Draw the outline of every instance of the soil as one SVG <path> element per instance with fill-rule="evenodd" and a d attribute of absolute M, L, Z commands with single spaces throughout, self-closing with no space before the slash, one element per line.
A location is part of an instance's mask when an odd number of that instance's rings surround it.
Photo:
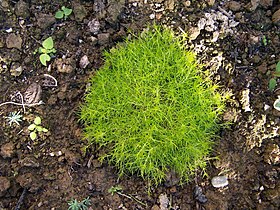
<path fill-rule="evenodd" d="M 278 87 L 271 92 L 268 88 L 268 83 L 276 68 L 276 64 L 280 59 L 280 2 L 276 0 L 227 1 L 209 0 L 205 1 L 143 0 L 101 0 L 91 1 L 76 0 L 72 1 L 56 0 L 1 0 L 0 5 L 0 121 L 1 125 L 0 130 L 0 209 L 68 209 L 67 202 L 73 199 L 82 200 L 89 197 L 91 204 L 89 209 L 151 209 L 155 210 L 176 209 L 186 210 L 191 209 L 279 209 L 280 205 L 280 157 L 279 118 L 280 112 L 273 108 L 273 104 L 280 92 Z M 148 192 L 147 183 L 137 176 L 118 177 L 116 169 L 105 162 L 100 163 L 98 159 L 100 152 L 95 146 L 84 149 L 86 145 L 82 133 L 83 126 L 79 121 L 78 112 L 88 85 L 88 80 L 103 65 L 102 52 L 110 49 L 130 35 L 130 32 L 138 33 L 154 22 L 173 28 L 177 34 L 188 34 L 185 44 L 188 48 L 197 52 L 199 62 L 207 69 L 211 70 L 211 77 L 221 86 L 220 90 L 232 93 L 222 120 L 229 124 L 222 131 L 212 154 L 214 158 L 210 158 L 206 173 L 198 171 L 193 180 L 181 186 L 176 183 L 176 175 L 168 174 L 166 183 L 156 187 L 152 186 Z M 46 68 L 40 63 L 39 54 L 34 53 L 41 45 L 42 41 L 52 36 L 56 52 Z M 48 129 L 47 133 L 39 133 L 34 141 L 30 140 L 28 127 L 38 115 L 42 120 L 42 126 Z M 55 13 L 62 5 L 73 9 L 73 13 L 65 19 L 58 20 L 53 17 Z M 212 186 L 211 179 L 219 175 L 227 176 L 229 184 L 218 189 Z M 10 112 L 20 112 L 23 117 L 21 122 L 9 124 L 7 117 Z M 122 191 L 112 194 L 107 191 L 113 186 L 122 186 Z M 25 106 L 4 102 L 24 103 Z"/>

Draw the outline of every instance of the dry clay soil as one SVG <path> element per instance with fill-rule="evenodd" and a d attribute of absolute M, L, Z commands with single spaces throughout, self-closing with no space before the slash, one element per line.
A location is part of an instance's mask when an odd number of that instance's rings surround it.
<path fill-rule="evenodd" d="M 80 201 L 88 197 L 91 202 L 89 209 L 151 209 L 155 210 L 178 209 L 186 210 L 191 209 L 279 209 L 280 204 L 279 159 L 279 120 L 280 112 L 273 108 L 273 104 L 280 93 L 278 86 L 272 92 L 268 88 L 268 82 L 276 68 L 276 64 L 280 59 L 279 48 L 280 2 L 276 0 L 228 1 L 209 0 L 205 1 L 165 0 L 148 1 L 144 0 L 100 0 L 90 1 L 77 0 L 73 1 L 53 0 L 0 0 L 0 7 L 0 154 L 0 209 L 68 209 L 68 200 L 75 199 Z M 130 32 L 138 33 L 144 30 L 148 24 L 153 22 L 170 27 L 178 34 L 189 33 L 186 45 L 197 53 L 199 62 L 212 71 L 211 77 L 221 85 L 221 90 L 228 91 L 232 94 L 223 117 L 223 122 L 230 122 L 228 128 L 222 130 L 212 155 L 219 158 L 209 160 L 206 178 L 199 170 L 192 182 L 179 186 L 175 174 L 168 174 L 166 182 L 157 187 L 151 187 L 149 195 L 147 191 L 147 183 L 137 176 L 126 176 L 118 179 L 117 170 L 112 166 L 98 161 L 101 152 L 93 145 L 86 152 L 81 149 L 87 143 L 82 140 L 83 125 L 79 123 L 77 114 L 88 84 L 88 80 L 103 65 L 102 52 L 111 48 L 126 38 Z M 46 68 L 40 63 L 38 54 L 34 53 L 45 39 L 51 36 L 57 51 Z M 42 118 L 42 126 L 48 129 L 48 133 L 42 133 L 33 142 L 29 137 L 28 127 L 33 121 L 36 115 Z M 227 187 L 215 188 L 211 185 L 211 178 L 219 175 L 227 176 L 229 183 Z M 60 20 L 54 19 L 54 14 L 62 6 L 73 8 L 73 12 L 68 18 Z M 6 118 L 10 112 L 19 112 L 23 115 L 22 122 L 10 126 Z M 118 185 L 122 187 L 121 194 L 109 194 L 108 189 Z M 198 196 L 193 196 L 198 186 L 201 190 Z M 25 106 L 5 102 L 25 103 Z"/>

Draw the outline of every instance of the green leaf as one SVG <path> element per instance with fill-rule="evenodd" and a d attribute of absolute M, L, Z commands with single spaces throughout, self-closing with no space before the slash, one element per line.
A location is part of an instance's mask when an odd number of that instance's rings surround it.
<path fill-rule="evenodd" d="M 275 77 L 280 77 L 280 72 L 275 71 L 274 74 Z"/>
<path fill-rule="evenodd" d="M 64 12 L 60 10 L 58 10 L 55 14 L 55 18 L 60 19 L 62 19 L 64 15 Z"/>
<path fill-rule="evenodd" d="M 66 17 L 70 15 L 72 13 L 72 9 L 67 8 L 65 7 L 63 8 L 62 6 L 62 9 Z"/>
<path fill-rule="evenodd" d="M 279 60 L 276 66 L 276 72 L 279 73 L 280 73 L 280 62 Z"/>
<path fill-rule="evenodd" d="M 269 90 L 272 91 L 274 90 L 277 84 L 277 82 L 275 78 L 271 78 L 269 81 Z"/>
<path fill-rule="evenodd" d="M 31 132 L 30 135 L 31 140 L 35 140 L 37 137 L 37 136 L 36 132 Z"/>
<path fill-rule="evenodd" d="M 51 60 L 51 57 L 47 54 L 41 54 L 39 58 L 41 63 L 45 66 L 47 66 L 46 62 Z"/>
<path fill-rule="evenodd" d="M 36 129 L 38 132 L 42 132 L 43 131 L 43 127 L 41 126 L 37 126 Z"/>
<path fill-rule="evenodd" d="M 51 37 L 47 38 L 47 39 L 43 41 L 42 46 L 46 49 L 52 49 L 54 45 L 53 46 L 53 41 L 52 37 Z"/>
<path fill-rule="evenodd" d="M 36 125 L 40 125 L 41 123 L 41 119 L 38 115 L 34 120 L 34 122 Z"/>
<path fill-rule="evenodd" d="M 28 130 L 32 131 L 33 130 L 35 129 L 36 125 L 34 124 L 32 124 L 28 126 Z"/>
<path fill-rule="evenodd" d="M 44 132 L 48 132 L 48 129 L 44 128 L 41 130 Z"/>

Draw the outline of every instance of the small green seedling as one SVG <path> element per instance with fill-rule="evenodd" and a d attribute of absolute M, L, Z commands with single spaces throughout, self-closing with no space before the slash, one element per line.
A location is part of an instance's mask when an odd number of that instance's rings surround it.
<path fill-rule="evenodd" d="M 138 199 L 133 196 L 129 194 L 126 194 L 122 193 L 122 187 L 120 186 L 112 186 L 108 191 L 110 194 L 111 192 L 111 195 L 117 194 L 124 197 L 129 198 L 131 200 L 133 200 L 146 207 L 147 207 L 147 205 Z"/>
<path fill-rule="evenodd" d="M 20 112 L 10 112 L 8 116 L 4 118 L 8 119 L 7 120 L 10 126 L 12 126 L 13 123 L 19 125 L 21 125 L 18 123 L 22 121 L 21 117 L 22 119 L 22 114 L 21 116 Z"/>
<path fill-rule="evenodd" d="M 45 128 L 41 126 L 41 118 L 37 116 L 36 118 L 35 116 L 34 122 L 34 124 L 33 122 L 30 126 L 29 124 L 28 130 L 30 131 L 30 136 L 31 140 L 35 140 L 37 137 L 37 132 L 48 132 L 48 129 Z"/>
<path fill-rule="evenodd" d="M 269 81 L 269 90 L 272 91 L 276 88 L 277 82 L 277 78 L 280 77 L 280 61 L 277 62 L 279 63 L 277 63 L 275 72 L 272 73 L 272 77 Z"/>
<path fill-rule="evenodd" d="M 120 186 L 112 186 L 108 191 L 111 195 L 115 195 L 114 194 L 122 191 L 122 187 Z"/>
<path fill-rule="evenodd" d="M 64 18 L 64 20 L 66 20 L 68 16 L 72 13 L 72 9 L 68 8 L 64 6 L 62 6 L 60 11 L 59 9 L 55 14 L 55 18 L 60 19 Z"/>
<path fill-rule="evenodd" d="M 45 66 L 47 66 L 46 62 L 51 60 L 51 55 L 52 57 L 55 52 L 56 54 L 56 48 L 55 50 L 54 45 L 52 37 L 50 37 L 46 39 L 42 42 L 42 47 L 39 48 L 40 57 L 39 58 L 41 63 Z"/>
<path fill-rule="evenodd" d="M 89 205 L 91 205 L 89 198 L 88 196 L 87 198 L 80 202 L 75 199 L 72 199 L 72 200 L 68 202 L 69 207 L 68 210 L 87 210 Z"/>
<path fill-rule="evenodd" d="M 268 42 L 268 41 L 265 35 L 262 37 L 262 42 L 264 46 L 267 46 Z"/>

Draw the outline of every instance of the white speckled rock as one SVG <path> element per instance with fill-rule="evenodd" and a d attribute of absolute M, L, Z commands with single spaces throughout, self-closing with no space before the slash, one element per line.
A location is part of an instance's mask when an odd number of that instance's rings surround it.
<path fill-rule="evenodd" d="M 213 177 L 211 181 L 212 185 L 216 188 L 219 188 L 227 186 L 229 184 L 228 181 L 227 177 L 225 176 L 215 176 L 217 177 Z"/>

